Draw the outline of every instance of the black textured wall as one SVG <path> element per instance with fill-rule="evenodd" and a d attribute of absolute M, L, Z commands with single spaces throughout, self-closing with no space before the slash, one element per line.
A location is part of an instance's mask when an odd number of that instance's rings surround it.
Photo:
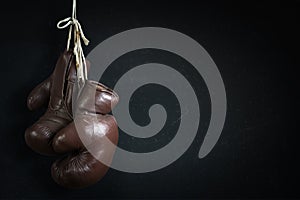
<path fill-rule="evenodd" d="M 200 160 L 197 156 L 209 116 L 209 97 L 200 76 L 193 75 L 193 71 L 186 70 L 189 81 L 199 86 L 197 95 L 202 97 L 200 103 L 204 124 L 192 145 L 184 155 L 173 164 L 159 171 L 143 174 L 130 174 L 111 169 L 105 177 L 97 185 L 81 190 L 67 190 L 56 185 L 50 177 L 50 166 L 54 158 L 40 156 L 33 152 L 24 144 L 24 130 L 41 115 L 44 111 L 30 112 L 26 107 L 26 97 L 32 88 L 50 74 L 59 55 L 65 47 L 67 30 L 58 30 L 55 23 L 71 14 L 71 1 L 52 0 L 50 1 L 11 1 L 1 6 L 0 56 L 1 60 L 0 137 L 1 180 L 0 191 L 0 198 L 107 198 L 227 198 L 300 197 L 298 186 L 299 172 L 297 168 L 298 154 L 297 103 L 299 56 L 299 38 L 300 1 L 201 1 L 196 4 L 188 1 L 177 2 L 173 1 L 106 1 L 78 0 L 78 16 L 91 43 L 88 47 L 84 48 L 86 55 L 100 42 L 113 35 L 132 28 L 152 26 L 173 29 L 192 37 L 204 47 L 215 61 L 222 75 L 227 92 L 228 108 L 225 126 L 219 142 L 208 156 Z M 147 118 L 139 110 L 154 103 L 160 103 L 166 106 L 171 124 L 166 126 L 175 132 L 178 124 L 171 122 L 176 119 L 178 108 L 176 98 L 165 88 L 155 85 L 149 85 L 137 91 L 133 97 L 132 114 L 139 124 L 147 123 Z M 121 58 L 114 63 L 125 68 L 144 59 L 163 61 L 175 66 L 181 60 L 166 53 L 153 51 L 136 51 Z M 160 147 L 170 141 L 159 134 L 160 142 L 135 140 L 133 144 L 128 135 L 121 132 L 120 145 L 138 151 L 142 151 Z M 105 78 L 105 84 L 114 84 L 109 78 Z M 189 67 L 183 61 L 181 67 Z M 134 108 L 142 102 L 141 108 Z"/>

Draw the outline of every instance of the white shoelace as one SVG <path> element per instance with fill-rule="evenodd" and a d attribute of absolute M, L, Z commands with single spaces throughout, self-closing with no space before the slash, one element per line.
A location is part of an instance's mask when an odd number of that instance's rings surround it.
<path fill-rule="evenodd" d="M 76 0 L 73 0 L 73 2 L 72 17 L 68 17 L 62 20 L 57 23 L 57 28 L 60 29 L 64 29 L 70 26 L 69 31 L 67 43 L 67 49 L 68 51 L 70 47 L 70 43 L 72 36 L 72 29 L 74 33 L 74 48 L 73 50 L 76 60 L 77 76 L 79 81 L 84 83 L 85 80 L 87 80 L 87 72 L 85 58 L 81 44 L 81 38 L 86 46 L 87 45 L 89 44 L 89 40 L 86 38 L 84 34 L 81 26 L 79 22 L 76 18 Z"/>

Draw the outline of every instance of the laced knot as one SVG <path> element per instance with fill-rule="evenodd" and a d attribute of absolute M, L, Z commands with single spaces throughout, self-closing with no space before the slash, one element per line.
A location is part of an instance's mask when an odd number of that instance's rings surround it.
<path fill-rule="evenodd" d="M 72 30 L 73 32 L 74 43 L 73 52 L 74 53 L 76 60 L 77 76 L 80 82 L 81 81 L 87 80 L 86 63 L 81 44 L 81 40 L 83 41 L 85 45 L 89 45 L 89 41 L 85 36 L 82 29 L 81 25 L 77 19 L 76 16 L 76 0 L 73 0 L 73 2 L 72 17 L 68 17 L 62 20 L 57 23 L 57 28 L 60 29 L 64 29 L 68 27 L 69 27 L 69 31 L 67 43 L 67 50 L 71 49 L 70 48 L 70 44 L 72 36 Z"/>

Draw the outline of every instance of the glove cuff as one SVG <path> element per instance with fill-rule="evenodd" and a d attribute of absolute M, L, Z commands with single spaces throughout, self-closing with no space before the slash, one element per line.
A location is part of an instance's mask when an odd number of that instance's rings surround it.
<path fill-rule="evenodd" d="M 87 112 L 99 114 L 106 114 L 110 112 L 115 106 L 118 102 L 119 101 L 119 97 L 116 92 L 115 92 L 111 89 L 103 84 L 100 83 L 95 81 L 89 80 L 87 80 L 76 103 L 76 110 L 79 112 Z"/>

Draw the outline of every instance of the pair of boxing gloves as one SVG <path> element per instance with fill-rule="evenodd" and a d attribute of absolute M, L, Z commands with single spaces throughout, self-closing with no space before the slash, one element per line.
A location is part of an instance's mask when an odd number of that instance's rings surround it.
<path fill-rule="evenodd" d="M 119 99 L 118 95 L 112 90 L 100 83 L 93 81 L 87 80 L 84 85 L 75 103 L 71 101 L 73 93 L 76 88 L 76 79 L 77 79 L 74 54 L 70 51 L 65 50 L 58 59 L 53 73 L 44 81 L 37 86 L 29 95 L 27 101 L 27 105 L 30 110 L 35 110 L 43 106 L 48 104 L 48 108 L 42 117 L 35 123 L 25 131 L 25 140 L 27 145 L 34 151 L 43 155 L 58 155 L 61 157 L 52 164 L 51 169 L 51 175 L 55 182 L 62 186 L 69 188 L 81 188 L 89 186 L 99 181 L 106 173 L 108 169 L 107 163 L 111 162 L 114 154 L 115 148 L 106 148 L 102 142 L 108 138 L 112 143 L 116 145 L 118 141 L 118 128 L 115 118 L 109 114 L 111 110 L 117 103 Z M 96 155 L 92 154 L 88 149 L 88 145 L 92 148 L 97 148 Z M 106 164 L 101 163 L 98 158 L 102 158 L 106 160 Z M 87 61 L 87 66 L 89 69 L 89 64 Z M 72 111 L 72 105 L 74 110 Z"/>

